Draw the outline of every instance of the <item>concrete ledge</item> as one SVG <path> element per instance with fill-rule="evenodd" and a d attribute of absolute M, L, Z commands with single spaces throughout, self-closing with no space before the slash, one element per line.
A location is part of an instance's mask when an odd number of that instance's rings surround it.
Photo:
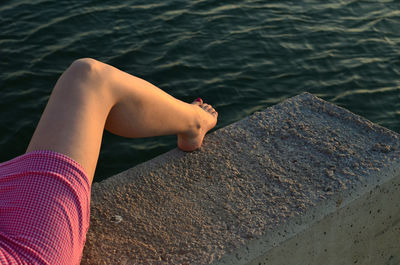
<path fill-rule="evenodd" d="M 400 209 L 399 205 L 400 199 L 400 178 L 398 177 L 374 187 L 370 192 L 366 192 L 358 198 L 341 207 L 334 212 L 315 222 L 298 234 L 274 247 L 265 248 L 263 243 L 268 242 L 267 238 L 252 243 L 249 249 L 257 250 L 263 254 L 252 260 L 241 264 L 261 265 L 270 264 L 294 265 L 303 264 L 329 264 L 333 265 L 342 264 L 363 264 L 367 265 L 376 264 L 393 265 L 400 264 Z M 240 264 L 235 261 L 235 257 L 241 258 L 243 253 L 244 257 L 250 256 L 245 252 L 242 253 L 237 251 L 233 259 L 228 257 L 218 264 Z M 340 204 L 341 200 L 339 196 L 336 204 Z"/>
<path fill-rule="evenodd" d="M 400 264 L 400 140 L 399 135 L 309 94 L 305 93 L 281 103 L 208 135 L 200 152 L 185 153 L 176 149 L 99 183 L 94 184 L 92 190 L 91 224 L 81 264 L 308 264 Z"/>

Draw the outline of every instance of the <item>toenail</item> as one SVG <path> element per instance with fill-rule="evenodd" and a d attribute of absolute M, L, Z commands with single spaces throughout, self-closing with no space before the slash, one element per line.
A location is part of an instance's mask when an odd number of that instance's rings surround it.
<path fill-rule="evenodd" d="M 196 100 L 195 98 L 195 101 L 200 102 L 203 100 L 201 98 L 197 98 Z"/>

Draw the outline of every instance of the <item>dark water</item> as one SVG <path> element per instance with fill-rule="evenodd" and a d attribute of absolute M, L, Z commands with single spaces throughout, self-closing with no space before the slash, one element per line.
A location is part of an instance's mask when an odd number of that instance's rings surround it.
<path fill-rule="evenodd" d="M 308 91 L 400 133 L 400 1 L 359 1 L 351 0 L 319 1 L 255 0 L 233 1 L 201 0 L 183 1 L 125 0 L 103 1 L 75 0 L 67 1 L 19 0 L 7 1 L 2 0 L 0 7 L 0 161 L 7 160 L 24 152 L 54 84 L 59 76 L 73 60 L 82 57 L 93 57 L 150 81 L 177 98 L 188 101 L 201 96 L 215 106 L 219 113 L 219 128 L 304 91 Z M 96 178 L 101 179 L 126 169 L 175 147 L 175 136 L 137 140 L 126 139 L 106 134 L 104 138 Z"/>

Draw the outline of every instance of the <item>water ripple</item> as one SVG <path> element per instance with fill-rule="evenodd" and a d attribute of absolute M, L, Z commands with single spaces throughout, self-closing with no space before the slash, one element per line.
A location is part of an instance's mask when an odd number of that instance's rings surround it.
<path fill-rule="evenodd" d="M 248 0 L 240 1 L 196 0 L 192 1 L 118 0 L 98 2 L 86 0 L 77 1 L 19 0 L 0 4 L 0 97 L 2 101 L 0 123 L 4 130 L 0 131 L 0 150 L 10 149 L 11 144 L 21 144 L 14 150 L 23 150 L 43 109 L 52 87 L 60 74 L 74 59 L 82 57 L 94 57 L 152 82 L 180 99 L 188 101 L 200 96 L 216 106 L 220 114 L 219 126 L 225 126 L 255 111 L 277 103 L 288 97 L 308 91 L 347 108 L 395 131 L 400 131 L 400 31 L 400 2 L 392 0 L 380 1 L 337 0 L 277 1 Z M 97 175 L 112 174 L 175 146 L 174 138 L 167 138 L 139 141 L 116 138 L 106 135 Z M 11 158 L 12 154 L 2 151 L 0 158 Z M 120 152 L 116 160 L 114 149 L 116 145 Z"/>
<path fill-rule="evenodd" d="M 395 92 L 400 91 L 400 86 L 396 86 L 398 87 L 383 87 L 375 89 L 359 89 L 350 91 L 346 91 L 337 95 L 336 97 L 331 100 L 334 101 L 334 102 L 342 98 L 356 95 L 361 94 L 375 94 L 391 92 Z"/>

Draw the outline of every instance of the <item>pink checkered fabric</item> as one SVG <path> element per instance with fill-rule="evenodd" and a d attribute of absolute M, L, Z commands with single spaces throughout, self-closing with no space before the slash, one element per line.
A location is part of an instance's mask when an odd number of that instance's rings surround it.
<path fill-rule="evenodd" d="M 66 155 L 50 151 L 34 151 L 0 164 L 0 264 L 47 264 L 52 265 L 65 264 L 72 265 L 79 264 L 81 259 L 87 231 L 89 227 L 90 185 L 89 179 L 81 166 Z"/>

